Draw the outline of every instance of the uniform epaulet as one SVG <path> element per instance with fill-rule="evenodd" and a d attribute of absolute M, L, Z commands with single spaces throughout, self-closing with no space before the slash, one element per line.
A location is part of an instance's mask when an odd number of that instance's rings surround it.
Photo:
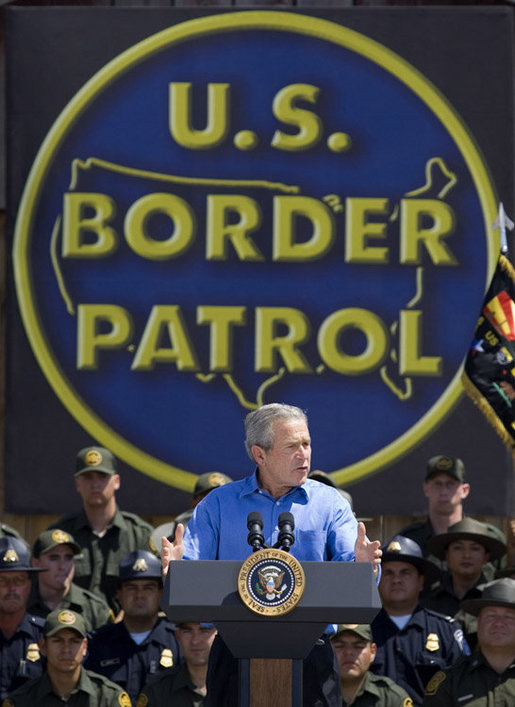
<path fill-rule="evenodd" d="M 453 617 L 448 615 L 444 615 L 437 611 L 427 608 L 425 610 L 428 614 L 437 618 L 445 621 L 451 624 L 455 623 L 455 621 Z"/>
<path fill-rule="evenodd" d="M 140 527 L 147 529 L 149 528 L 153 531 L 153 526 L 145 521 L 138 515 L 130 512 L 124 511 L 119 511 L 125 519 L 131 522 Z"/>
<path fill-rule="evenodd" d="M 33 614 L 27 614 L 27 617 L 30 623 L 42 629 L 44 628 L 47 619 Z"/>

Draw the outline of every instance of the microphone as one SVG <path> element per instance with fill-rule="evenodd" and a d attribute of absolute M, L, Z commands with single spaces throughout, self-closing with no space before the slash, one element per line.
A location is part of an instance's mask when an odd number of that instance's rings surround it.
<path fill-rule="evenodd" d="M 253 552 L 255 552 L 265 547 L 265 539 L 262 532 L 263 526 L 263 521 L 261 513 L 255 511 L 250 513 L 247 518 L 247 527 L 249 531 L 247 540 L 249 545 L 251 545 Z"/>
<path fill-rule="evenodd" d="M 293 532 L 295 527 L 294 516 L 289 512 L 284 512 L 279 515 L 278 524 L 279 530 L 278 541 L 276 547 L 279 547 L 288 553 L 291 546 L 295 540 Z"/>

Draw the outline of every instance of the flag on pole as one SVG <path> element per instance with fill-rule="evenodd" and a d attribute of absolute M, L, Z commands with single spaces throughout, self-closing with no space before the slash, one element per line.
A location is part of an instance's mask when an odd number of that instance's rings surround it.
<path fill-rule="evenodd" d="M 511 447 L 515 446 L 515 269 L 504 255 L 500 255 L 498 263 L 484 301 L 471 346 L 466 359 L 462 380 L 466 391 L 493 425 L 505 443 Z"/>

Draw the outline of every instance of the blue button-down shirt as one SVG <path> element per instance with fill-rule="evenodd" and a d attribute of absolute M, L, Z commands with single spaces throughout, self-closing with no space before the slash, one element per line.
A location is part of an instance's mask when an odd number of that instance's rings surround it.
<path fill-rule="evenodd" d="M 227 484 L 211 491 L 196 508 L 192 518 L 187 526 L 184 538 L 184 560 L 244 560 L 253 552 L 247 541 L 247 515 L 256 510 L 263 516 L 265 542 L 269 546 L 274 545 L 278 537 L 278 518 L 281 513 L 288 511 L 293 515 L 295 522 L 295 540 L 290 552 L 300 561 L 351 561 L 355 560 L 354 547 L 357 535 L 357 522 L 349 504 L 335 488 L 309 479 L 277 500 L 258 486 L 256 474 L 242 480 Z"/>

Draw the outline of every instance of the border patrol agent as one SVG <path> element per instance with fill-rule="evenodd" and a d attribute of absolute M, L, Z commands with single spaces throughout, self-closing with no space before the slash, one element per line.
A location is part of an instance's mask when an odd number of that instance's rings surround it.
<path fill-rule="evenodd" d="M 447 670 L 436 673 L 427 685 L 423 706 L 432 707 L 454 707 L 458 706 L 481 707 L 510 707 L 515 704 L 515 580 L 508 578 L 502 578 L 485 585 L 481 598 L 464 601 L 462 605 L 464 610 L 478 617 L 478 637 L 479 649 L 470 656 L 463 657 Z"/>
<path fill-rule="evenodd" d="M 84 589 L 73 582 L 74 566 L 72 561 L 69 574 L 64 580 L 61 588 L 56 590 L 55 586 L 51 586 L 52 598 L 56 600 L 60 594 L 60 601 L 51 606 L 46 603 L 43 595 L 47 577 L 52 572 L 52 568 L 38 575 L 33 584 L 28 603 L 28 611 L 32 614 L 46 618 L 52 610 L 61 609 L 69 609 L 82 615 L 86 621 L 89 631 L 96 629 L 113 619 L 113 613 L 102 599 L 94 593 Z M 52 558 L 52 552 L 59 548 L 69 547 L 75 558 L 81 554 L 81 549 L 72 536 L 61 529 L 45 530 L 39 535 L 33 546 L 32 561 L 33 566 L 45 569 L 46 558 Z M 65 571 L 57 566 L 58 571 Z M 59 562 L 58 558 L 54 564 Z"/>
<path fill-rule="evenodd" d="M 435 612 L 422 608 L 418 602 L 420 592 L 424 583 L 424 578 L 435 579 L 439 573 L 439 569 L 423 557 L 420 547 L 411 539 L 398 535 L 383 547 L 382 564 L 382 574 L 379 586 L 383 607 L 371 623 L 373 638 L 378 648 L 375 660 L 370 669 L 378 675 L 386 675 L 408 692 L 415 705 L 421 705 L 426 684 L 437 671 L 451 665 L 462 655 L 469 652 L 462 630 L 453 620 Z M 415 568 L 418 574 L 414 575 L 410 567 Z"/>
<path fill-rule="evenodd" d="M 81 660 L 87 649 L 87 628 L 82 615 L 65 609 L 51 612 L 46 620 L 41 648 L 48 659 L 47 669 L 42 676 L 25 684 L 3 701 L 2 707 L 56 707 L 64 704 L 70 707 L 130 707 L 131 703 L 129 696 L 121 688 L 104 677 L 86 670 L 81 665 Z M 63 670 L 62 661 L 53 663 L 61 658 L 61 645 L 54 648 L 48 644 L 48 639 L 64 631 L 79 635 L 82 639 L 82 643 L 75 642 L 66 654 L 69 671 Z M 63 679 L 67 686 L 65 694 L 61 694 Z"/>
<path fill-rule="evenodd" d="M 369 624 L 339 624 L 336 633 L 331 640 L 342 672 L 346 661 L 354 661 L 352 667 L 352 673 L 348 675 L 341 675 L 342 693 L 343 697 L 342 706 L 363 707 L 412 707 L 413 702 L 404 689 L 399 686 L 388 677 L 376 675 L 370 672 L 369 668 L 375 657 L 377 647 L 372 638 L 371 628 Z M 351 693 L 355 690 L 353 698 L 346 697 L 345 688 L 347 684 L 351 689 Z M 344 634 L 351 634 L 355 642 L 346 643 Z"/>
<path fill-rule="evenodd" d="M 29 573 L 35 573 L 40 571 L 30 566 L 30 555 L 28 547 L 22 539 L 7 537 L 0 539 L 0 700 L 28 680 L 41 676 L 43 669 L 39 647 L 39 643 L 45 620 L 27 613 L 26 608 L 31 585 Z"/>
<path fill-rule="evenodd" d="M 97 594 L 117 613 L 119 609 L 116 599 L 119 563 L 124 555 L 131 551 L 139 549 L 149 549 L 150 534 L 153 530 L 152 526 L 136 515 L 118 509 L 115 498 L 115 491 L 119 488 L 120 480 L 117 470 L 115 457 L 110 451 L 102 447 L 93 446 L 82 449 L 77 455 L 75 477 L 76 487 L 83 500 L 83 508 L 81 512 L 63 517 L 50 527 L 54 529 L 60 529 L 72 535 L 82 550 L 81 556 L 76 559 L 75 580 L 76 584 Z M 109 492 L 90 487 L 103 477 L 104 488 L 108 488 Z"/>
<path fill-rule="evenodd" d="M 174 541 L 176 528 L 180 522 L 185 528 L 192 516 L 195 508 L 205 496 L 207 496 L 212 490 L 231 482 L 233 480 L 227 475 L 217 471 L 211 471 L 198 476 L 193 492 L 190 504 L 190 508 L 180 514 L 172 521 L 163 524 L 154 529 L 151 536 L 151 547 L 152 551 L 161 553 L 161 540 L 163 536 L 167 537 L 170 541 Z"/>
<path fill-rule="evenodd" d="M 85 663 L 87 668 L 104 675 L 126 689 L 134 703 L 149 678 L 171 667 L 179 661 L 180 651 L 175 636 L 172 623 L 159 611 L 162 589 L 161 562 L 152 553 L 139 550 L 127 554 L 122 560 L 119 571 L 119 590 L 118 594 L 124 614 L 123 621 L 101 627 L 91 635 L 89 643 L 89 653 Z"/>

